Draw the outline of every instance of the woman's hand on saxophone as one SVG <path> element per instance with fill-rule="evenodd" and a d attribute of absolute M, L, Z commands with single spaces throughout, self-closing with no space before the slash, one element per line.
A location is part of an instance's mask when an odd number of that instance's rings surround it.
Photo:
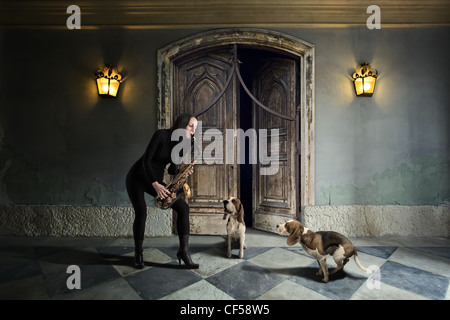
<path fill-rule="evenodd" d="M 152 183 L 152 185 L 156 192 L 158 197 L 163 198 L 163 199 L 170 195 L 170 191 L 166 189 L 164 185 L 161 184 L 156 181 Z"/>

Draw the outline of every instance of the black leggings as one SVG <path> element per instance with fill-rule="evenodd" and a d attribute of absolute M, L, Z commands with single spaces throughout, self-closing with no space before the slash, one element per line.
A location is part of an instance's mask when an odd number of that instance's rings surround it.
<path fill-rule="evenodd" d="M 147 206 L 145 200 L 144 193 L 147 193 L 156 198 L 157 194 L 154 188 L 143 181 L 141 174 L 132 169 L 127 175 L 126 186 L 129 197 L 134 209 L 135 215 L 133 226 L 133 235 L 135 241 L 142 241 L 144 238 L 146 218 L 147 216 Z M 176 223 L 178 235 L 189 235 L 189 206 L 183 199 L 179 199 L 171 206 L 177 213 L 177 223 Z"/>

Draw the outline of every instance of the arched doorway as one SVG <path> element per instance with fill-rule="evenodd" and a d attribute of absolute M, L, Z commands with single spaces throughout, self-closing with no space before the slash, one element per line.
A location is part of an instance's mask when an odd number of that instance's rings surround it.
<path fill-rule="evenodd" d="M 158 51 L 158 128 L 168 128 L 177 114 L 184 112 L 197 113 L 217 97 L 220 92 L 225 92 L 213 107 L 199 117 L 202 122 L 202 131 L 207 133 L 213 129 L 224 137 L 224 143 L 234 143 L 235 139 L 227 139 L 226 134 L 231 131 L 252 127 L 257 134 L 267 128 L 268 135 L 277 128 L 276 137 L 268 137 L 268 141 L 278 138 L 280 149 L 279 168 L 275 175 L 260 175 L 261 164 L 252 165 L 252 174 L 248 176 L 248 168 L 231 163 L 217 163 L 197 166 L 190 183 L 195 191 L 190 203 L 191 209 L 191 233 L 196 234 L 225 234 L 220 214 L 223 210 L 221 201 L 230 196 L 250 197 L 244 190 L 248 191 L 251 185 L 251 199 L 245 199 L 246 206 L 251 200 L 251 210 L 247 206 L 246 215 L 255 228 L 274 232 L 276 224 L 288 218 L 300 218 L 303 206 L 314 204 L 314 47 L 304 41 L 276 32 L 258 29 L 221 29 L 202 33 L 174 43 Z M 298 126 L 262 110 L 254 101 L 249 101 L 241 91 L 240 82 L 233 75 L 233 48 L 237 49 L 240 74 L 256 98 L 270 109 L 293 119 L 298 118 Z M 206 134 L 203 138 L 206 142 L 214 140 Z M 227 90 L 222 91 L 228 82 Z"/>

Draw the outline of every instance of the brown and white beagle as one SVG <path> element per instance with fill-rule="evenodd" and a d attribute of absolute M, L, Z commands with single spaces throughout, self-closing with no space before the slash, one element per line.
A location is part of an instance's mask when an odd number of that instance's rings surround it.
<path fill-rule="evenodd" d="M 317 259 L 319 266 L 319 270 L 316 274 L 320 276 L 323 272 L 323 282 L 328 282 L 328 276 L 333 274 L 340 270 L 342 270 L 353 254 L 357 266 L 362 270 L 366 272 L 370 271 L 361 265 L 358 258 L 357 251 L 353 244 L 344 236 L 338 232 L 330 231 L 322 231 L 314 232 L 302 225 L 299 221 L 292 220 L 286 223 L 278 225 L 277 230 L 280 235 L 288 235 L 287 244 L 291 246 L 299 242 L 307 253 Z M 329 273 L 326 261 L 326 254 L 332 255 L 337 267 Z"/>
<path fill-rule="evenodd" d="M 242 204 L 240 200 L 235 197 L 223 201 L 225 214 L 224 213 L 223 220 L 228 219 L 226 227 L 227 231 L 227 257 L 230 258 L 232 257 L 231 249 L 232 251 L 232 241 L 239 241 L 239 258 L 243 258 L 244 254 L 243 250 L 246 249 L 245 240 L 245 234 L 246 228 L 244 220 L 244 209 Z"/>

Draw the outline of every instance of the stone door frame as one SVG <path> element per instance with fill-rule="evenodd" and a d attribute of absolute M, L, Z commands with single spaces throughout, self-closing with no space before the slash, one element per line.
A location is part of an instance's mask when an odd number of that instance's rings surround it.
<path fill-rule="evenodd" d="M 315 204 L 315 154 L 314 149 L 315 139 L 314 116 L 315 104 L 314 93 L 315 89 L 314 50 L 314 45 L 289 35 L 269 30 L 249 28 L 227 28 L 208 31 L 183 39 L 158 50 L 157 58 L 158 70 L 158 85 L 157 122 L 158 128 L 169 128 L 172 122 L 173 104 L 173 61 L 179 57 L 199 50 L 235 44 L 240 45 L 247 45 L 280 51 L 298 57 L 300 68 L 300 103 L 298 107 L 300 115 L 300 169 L 300 212 L 304 212 L 303 207 Z"/>

